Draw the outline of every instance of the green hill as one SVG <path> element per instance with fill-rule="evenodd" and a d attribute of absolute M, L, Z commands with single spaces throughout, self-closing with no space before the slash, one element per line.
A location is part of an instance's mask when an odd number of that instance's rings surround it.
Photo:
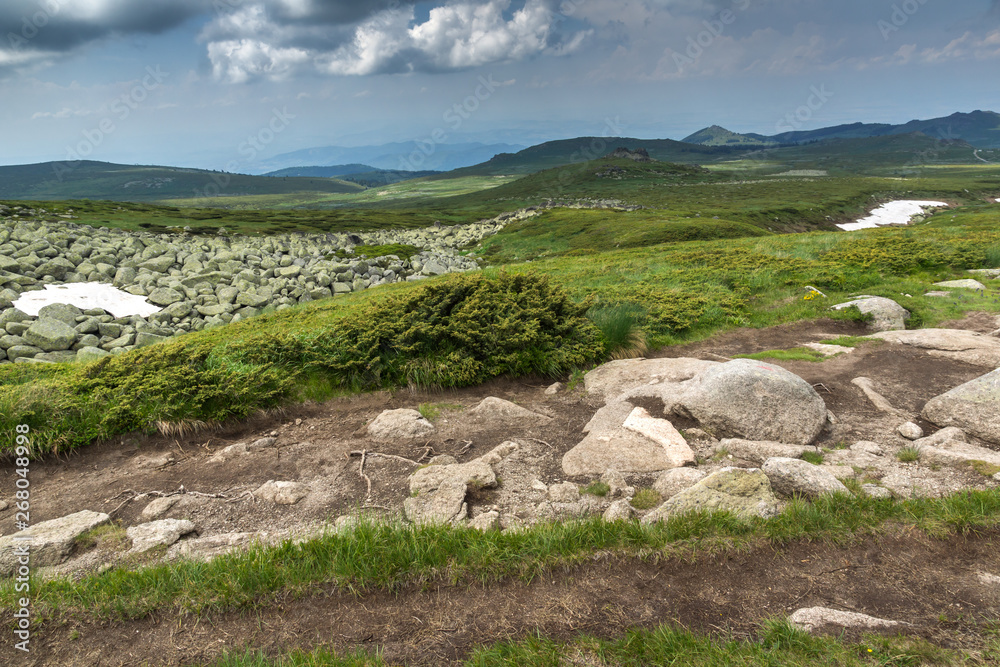
<path fill-rule="evenodd" d="M 92 161 L 82 161 L 77 163 L 55 162 L 0 167 L 0 199 L 46 200 L 93 199 L 124 201 L 152 201 L 178 198 L 300 193 L 305 192 L 328 193 L 349 193 L 364 190 L 362 185 L 326 178 L 273 178 L 175 167 L 124 165 Z"/>
<path fill-rule="evenodd" d="M 469 175 L 499 175 L 535 173 L 542 170 L 599 159 L 620 147 L 632 149 L 645 149 L 654 160 L 686 164 L 696 164 L 730 158 L 745 152 L 746 148 L 700 146 L 668 139 L 644 139 L 613 137 L 581 137 L 572 139 L 552 141 L 528 148 L 517 153 L 501 153 L 485 163 L 457 170 L 440 175 L 435 178 L 448 178 Z"/>
<path fill-rule="evenodd" d="M 707 146 L 776 146 L 778 142 L 759 134 L 741 134 L 733 132 L 717 125 L 713 125 L 684 138 L 682 142 Z"/>

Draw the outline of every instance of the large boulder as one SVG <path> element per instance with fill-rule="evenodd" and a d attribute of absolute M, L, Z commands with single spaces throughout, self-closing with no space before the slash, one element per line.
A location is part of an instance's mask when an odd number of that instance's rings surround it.
<path fill-rule="evenodd" d="M 676 515 L 694 511 L 728 511 L 740 516 L 750 516 L 771 517 L 779 512 L 779 503 L 764 472 L 759 468 L 747 469 L 728 467 L 719 470 L 670 498 L 658 508 L 649 513 L 642 519 L 642 523 L 649 524 Z"/>
<path fill-rule="evenodd" d="M 77 325 L 77 317 L 82 315 L 83 311 L 79 308 L 70 304 L 57 303 L 52 303 L 39 309 L 38 318 L 49 318 L 59 320 L 72 327 Z"/>
<path fill-rule="evenodd" d="M 872 315 L 872 320 L 869 326 L 872 331 L 879 332 L 905 329 L 905 321 L 910 318 L 910 313 L 896 302 L 888 298 L 869 296 L 861 296 L 851 301 L 833 306 L 832 309 L 839 310 L 855 307 L 863 314 Z"/>
<path fill-rule="evenodd" d="M 26 544 L 30 546 L 31 567 L 38 567 L 56 565 L 62 562 L 69 556 L 77 537 L 90 530 L 108 522 L 110 518 L 108 514 L 85 510 L 59 518 L 38 523 L 25 530 L 6 536 L 0 537 L 0 577 L 9 577 L 19 568 L 21 555 L 18 551 Z M 25 538 L 31 538 L 30 542 L 21 541 Z"/>
<path fill-rule="evenodd" d="M 692 417 L 717 436 L 737 437 L 752 440 L 765 440 L 804 445 L 812 443 L 824 428 L 827 420 L 827 409 L 823 400 L 811 385 L 798 376 L 778 366 L 748 359 L 739 359 L 710 367 L 685 385 L 685 390 L 672 408 L 673 412 Z"/>
<path fill-rule="evenodd" d="M 368 434 L 375 439 L 385 441 L 412 440 L 431 436 L 435 430 L 434 426 L 421 415 L 417 410 L 410 409 L 384 410 L 368 427 Z"/>
<path fill-rule="evenodd" d="M 39 348 L 45 352 L 68 350 L 76 341 L 78 333 L 74 328 L 62 321 L 50 318 L 38 318 L 24 334 L 23 338 L 31 345 Z"/>
<path fill-rule="evenodd" d="M 763 471 L 768 478 L 774 491 L 785 496 L 800 495 L 809 498 L 814 498 L 824 494 L 833 494 L 838 493 L 849 494 L 848 488 L 829 472 L 821 467 L 800 459 L 780 457 L 768 458 L 763 465 Z"/>
<path fill-rule="evenodd" d="M 611 401 L 629 391 L 647 385 L 665 383 L 679 383 L 690 379 L 711 366 L 719 363 L 690 358 L 664 358 L 662 359 L 632 359 L 612 361 L 602 365 L 587 373 L 584 378 L 585 387 L 588 393 L 602 398 L 607 401 Z"/>
<path fill-rule="evenodd" d="M 970 381 L 930 400 L 924 407 L 922 413 L 923 419 L 942 427 L 959 427 L 967 433 L 996 444 L 1000 444 L 1000 375 L 1000 368 Z"/>

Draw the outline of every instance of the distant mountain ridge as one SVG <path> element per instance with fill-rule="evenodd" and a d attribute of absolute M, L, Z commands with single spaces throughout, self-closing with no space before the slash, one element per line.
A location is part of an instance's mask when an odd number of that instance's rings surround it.
<path fill-rule="evenodd" d="M 909 134 L 919 132 L 937 140 L 961 140 L 977 148 L 1000 148 L 1000 113 L 977 110 L 969 113 L 958 112 L 945 117 L 923 120 L 912 120 L 904 124 L 864 123 L 860 122 L 810 130 L 785 132 L 769 136 L 751 133 L 739 134 L 716 125 L 701 130 L 685 138 L 684 142 L 707 146 L 772 146 L 801 144 L 832 139 L 850 139 Z"/>
<path fill-rule="evenodd" d="M 370 171 L 374 169 L 401 171 L 448 171 L 481 163 L 500 153 L 522 150 L 525 146 L 502 143 L 488 144 L 473 142 L 451 144 L 434 142 L 429 139 L 424 141 L 401 142 L 370 146 L 350 147 L 337 146 L 315 147 L 282 154 L 261 161 L 258 169 L 253 170 L 259 173 L 271 173 L 289 168 L 300 168 L 304 166 L 333 166 L 349 164 L 367 165 Z"/>

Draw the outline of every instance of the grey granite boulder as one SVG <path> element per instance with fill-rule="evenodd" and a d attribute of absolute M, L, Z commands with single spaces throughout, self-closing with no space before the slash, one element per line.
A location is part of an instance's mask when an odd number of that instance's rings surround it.
<path fill-rule="evenodd" d="M 75 342 L 79 334 L 73 327 L 62 321 L 50 318 L 40 318 L 34 322 L 24 334 L 24 338 L 29 344 L 39 348 L 45 352 L 68 350 Z"/>
<path fill-rule="evenodd" d="M 957 427 L 972 435 L 995 444 L 1000 444 L 1000 375 L 1000 368 L 957 387 L 928 401 L 922 412 L 923 418 L 941 427 Z"/>

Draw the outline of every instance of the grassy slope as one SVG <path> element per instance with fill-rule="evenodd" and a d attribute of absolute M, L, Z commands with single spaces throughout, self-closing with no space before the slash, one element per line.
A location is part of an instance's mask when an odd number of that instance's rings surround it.
<path fill-rule="evenodd" d="M 134 166 L 85 161 L 76 164 L 63 162 L 0 167 L 0 197 L 14 199 L 60 200 L 81 198 L 132 201 L 150 201 L 176 197 L 191 197 L 200 192 L 228 196 L 290 193 L 307 191 L 321 193 L 347 193 L 362 190 L 361 185 L 327 178 L 276 178 L 220 173 L 204 170 L 154 166 Z"/>

